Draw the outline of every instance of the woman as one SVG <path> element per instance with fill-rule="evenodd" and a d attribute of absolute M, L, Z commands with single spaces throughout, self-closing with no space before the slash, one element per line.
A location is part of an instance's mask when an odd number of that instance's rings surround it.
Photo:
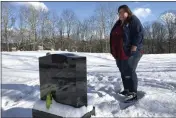
<path fill-rule="evenodd" d="M 127 5 L 123 5 L 118 8 L 118 10 L 119 18 L 112 29 L 110 35 L 110 47 L 112 56 L 115 58 L 117 66 L 118 67 L 121 74 L 124 90 L 118 94 L 120 94 L 128 97 L 126 99 L 127 103 L 128 101 L 137 100 L 137 90 L 138 80 L 137 76 L 136 71 L 135 71 L 139 61 L 141 59 L 143 52 L 142 53 L 143 41 L 143 28 L 141 23 L 139 19 L 134 15 L 133 14 Z"/>

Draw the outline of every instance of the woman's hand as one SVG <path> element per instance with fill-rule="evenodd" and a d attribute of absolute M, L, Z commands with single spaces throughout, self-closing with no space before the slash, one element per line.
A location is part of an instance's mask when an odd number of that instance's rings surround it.
<path fill-rule="evenodd" d="M 137 50 L 137 46 L 132 45 L 131 50 L 131 56 L 134 56 L 135 55 Z"/>
<path fill-rule="evenodd" d="M 131 50 L 131 52 L 135 52 L 137 50 L 137 46 L 132 45 Z"/>

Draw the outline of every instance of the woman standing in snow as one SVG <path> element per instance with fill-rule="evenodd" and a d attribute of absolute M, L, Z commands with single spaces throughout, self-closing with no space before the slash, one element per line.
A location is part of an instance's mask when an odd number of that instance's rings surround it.
<path fill-rule="evenodd" d="M 110 35 L 110 47 L 112 56 L 115 58 L 117 66 L 118 67 L 121 74 L 124 90 L 118 94 L 120 94 L 126 96 L 127 96 L 126 101 L 138 100 L 137 99 L 137 92 L 138 80 L 137 76 L 136 71 L 135 71 L 139 61 L 141 59 L 143 52 L 142 53 L 143 41 L 143 35 L 144 35 L 143 31 L 143 27 L 139 19 L 134 15 L 133 14 L 127 5 L 123 5 L 118 8 L 118 10 L 119 18 L 112 29 Z"/>

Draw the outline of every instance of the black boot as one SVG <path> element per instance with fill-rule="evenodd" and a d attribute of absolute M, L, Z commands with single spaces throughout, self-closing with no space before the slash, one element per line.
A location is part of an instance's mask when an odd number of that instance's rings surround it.
<path fill-rule="evenodd" d="M 133 92 L 129 92 L 126 99 L 125 98 L 125 103 L 134 102 L 132 101 L 137 101 L 137 93 Z"/>
<path fill-rule="evenodd" d="M 124 96 L 128 96 L 129 92 L 129 90 L 125 89 L 125 90 L 119 93 L 119 94 Z"/>

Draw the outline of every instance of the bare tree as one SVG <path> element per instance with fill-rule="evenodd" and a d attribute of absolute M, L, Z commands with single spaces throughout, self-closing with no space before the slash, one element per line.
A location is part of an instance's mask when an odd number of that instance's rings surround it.
<path fill-rule="evenodd" d="M 11 5 L 9 4 L 11 3 L 6 2 L 2 2 L 2 24 L 1 28 L 2 32 L 2 42 L 6 43 L 6 49 L 7 51 L 11 50 L 9 48 L 9 38 L 11 34 L 12 30 L 13 32 L 13 27 L 15 23 L 16 18 L 13 12 L 13 8 L 15 8 Z"/>
<path fill-rule="evenodd" d="M 89 32 L 88 31 L 88 26 L 89 20 L 88 19 L 84 19 L 81 25 L 81 38 L 82 40 L 86 40 Z"/>
<path fill-rule="evenodd" d="M 108 36 L 111 30 L 118 18 L 117 11 L 118 7 L 117 9 L 117 5 L 112 2 L 108 3 L 107 4 L 106 9 L 107 23 L 106 22 L 107 26 L 107 32 L 106 32 L 107 34 Z"/>
<path fill-rule="evenodd" d="M 170 54 L 172 50 L 171 51 L 172 45 L 171 41 L 175 38 L 174 37 L 176 32 L 175 23 L 176 14 L 173 13 L 168 11 L 168 12 L 163 13 L 160 17 L 161 19 L 166 25 L 168 32 L 168 49 Z"/>
<path fill-rule="evenodd" d="M 90 17 L 84 20 L 82 24 L 81 33 L 82 39 L 84 39 L 86 41 L 88 42 L 83 44 L 87 45 L 86 46 L 87 51 L 92 52 L 93 46 L 95 42 L 93 40 L 97 39 L 99 36 L 97 31 L 96 16 L 90 16 Z"/>
<path fill-rule="evenodd" d="M 88 26 L 88 32 L 90 39 L 97 39 L 98 37 L 98 31 L 96 30 L 98 30 L 96 22 L 96 16 L 90 16 L 88 19 L 88 24 L 87 22 Z"/>
<path fill-rule="evenodd" d="M 104 44 L 101 43 L 102 41 L 99 42 L 102 44 L 102 48 L 105 52 L 108 52 L 109 44 L 108 45 L 109 40 L 107 39 L 109 39 L 109 35 L 112 28 L 117 19 L 117 6 L 116 6 L 112 3 L 101 3 L 103 4 L 98 4 L 98 5 L 95 11 L 97 24 L 98 26 L 98 32 L 100 33 L 99 36 L 100 34 L 100 39 L 105 39 L 105 47 L 104 45 L 103 47 Z M 105 48 L 105 49 L 103 48 L 104 46 Z"/>
<path fill-rule="evenodd" d="M 16 40 L 16 45 L 17 49 L 22 48 L 23 48 L 27 45 L 29 44 L 26 44 L 27 40 L 27 32 L 28 34 L 27 27 L 27 21 L 25 20 L 27 20 L 25 16 L 27 16 L 26 10 L 27 10 L 25 6 L 21 6 L 19 12 L 18 17 L 19 15 L 19 33 L 15 35 L 19 38 L 14 38 L 18 40 Z"/>
<path fill-rule="evenodd" d="M 52 22 L 50 17 L 51 13 L 51 12 L 47 15 L 49 15 L 49 17 L 46 21 L 46 29 L 45 30 L 47 35 L 45 36 L 45 40 L 44 47 L 48 49 L 51 49 L 52 47 L 52 42 L 53 38 L 52 40 L 53 36 L 52 30 L 53 30 L 52 26 Z M 46 43 L 46 41 L 47 41 L 47 42 Z"/>
<path fill-rule="evenodd" d="M 20 21 L 19 25 L 20 31 L 20 36 L 22 36 L 18 39 L 21 40 L 19 42 L 19 46 L 21 41 L 22 44 L 24 42 L 24 38 L 23 34 L 24 36 L 25 26 L 25 19 L 24 15 L 25 11 L 25 7 L 21 6 L 20 8 L 19 15 L 19 23 Z"/>
<path fill-rule="evenodd" d="M 77 27 L 76 34 L 78 38 L 79 41 L 80 39 L 81 31 L 82 29 L 81 30 L 82 26 L 82 25 L 81 21 L 78 20 L 77 25 Z"/>
<path fill-rule="evenodd" d="M 56 49 L 56 41 L 57 31 L 57 27 L 56 27 L 58 23 L 59 18 L 58 14 L 54 11 L 53 11 L 50 13 L 51 17 L 50 19 L 51 23 L 51 32 L 52 36 L 51 39 L 51 43 L 53 47 L 52 48 Z"/>
<path fill-rule="evenodd" d="M 100 52 L 104 50 L 105 47 L 103 45 L 102 40 L 105 39 L 106 25 L 106 9 L 105 4 L 100 3 L 100 5 L 99 3 L 95 10 L 95 15 L 97 27 L 97 31 L 99 36 L 99 41 L 100 47 L 98 47 Z"/>
<path fill-rule="evenodd" d="M 33 45 L 32 51 L 33 50 L 37 49 L 36 48 L 37 40 L 37 28 L 40 28 L 38 27 L 39 25 L 39 11 L 38 11 L 31 5 L 30 5 L 27 10 L 28 11 L 28 15 L 26 16 L 28 24 L 28 29 L 30 30 L 29 34 L 30 42 L 31 40 L 30 44 Z"/>
<path fill-rule="evenodd" d="M 117 5 L 112 2 L 108 3 L 107 2 L 106 9 L 106 14 L 105 12 L 106 16 L 106 20 L 107 18 L 106 23 L 107 27 L 106 30 L 107 28 L 106 33 L 106 52 L 109 52 L 110 48 L 109 47 L 109 39 L 108 41 L 110 33 L 111 30 L 118 18 L 117 11 Z"/>
<path fill-rule="evenodd" d="M 64 22 L 62 18 L 60 18 L 57 24 L 57 27 L 59 31 L 60 38 L 62 39 L 64 34 Z"/>
<path fill-rule="evenodd" d="M 165 38 L 166 34 L 165 26 L 159 22 L 158 21 L 154 21 L 156 22 L 153 22 L 152 27 L 152 32 L 154 41 L 155 39 L 156 44 L 155 45 L 157 53 L 164 53 L 164 47 L 163 42 Z"/>
<path fill-rule="evenodd" d="M 62 17 L 64 22 L 67 34 L 67 37 L 70 38 L 70 34 L 72 29 L 75 22 L 75 17 L 76 17 L 75 13 L 71 10 L 70 9 L 67 9 L 63 10 L 61 17 Z"/>
<path fill-rule="evenodd" d="M 100 39 L 104 39 L 105 38 L 106 24 L 106 8 L 105 4 L 98 4 L 98 5 L 95 11 L 96 15 L 96 19 L 98 27 L 99 27 Z"/>
<path fill-rule="evenodd" d="M 149 43 L 152 42 L 152 37 L 151 24 L 147 22 L 145 22 L 144 25 L 144 35 L 145 33 L 144 38 L 145 38 L 144 42 L 145 46 L 144 44 L 145 51 L 146 53 L 150 53 L 151 51 L 150 50 L 151 48 L 153 53 L 153 44 Z"/>
<path fill-rule="evenodd" d="M 40 13 L 39 16 L 40 22 L 39 27 L 40 25 L 40 35 L 41 39 L 40 37 L 41 42 L 40 40 L 41 43 L 40 43 L 44 48 L 44 42 L 43 42 L 48 35 L 47 28 L 47 23 L 49 20 L 49 12 L 45 11 L 46 10 L 41 9 L 39 13 Z"/>
<path fill-rule="evenodd" d="M 59 42 L 59 46 L 62 50 L 64 46 L 63 47 L 64 43 L 63 39 L 64 33 L 64 22 L 62 18 L 60 17 L 58 20 L 57 24 L 56 25 L 57 28 L 59 33 L 59 37 L 60 37 L 58 41 Z"/>

